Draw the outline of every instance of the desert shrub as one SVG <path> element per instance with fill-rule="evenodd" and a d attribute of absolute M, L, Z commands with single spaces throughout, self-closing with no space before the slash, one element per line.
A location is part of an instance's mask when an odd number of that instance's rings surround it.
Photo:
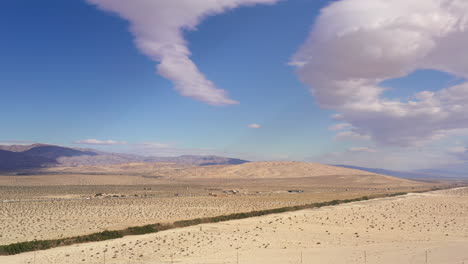
<path fill-rule="evenodd" d="M 339 200 L 333 200 L 329 202 L 324 203 L 327 205 L 337 205 L 341 203 Z"/>
<path fill-rule="evenodd" d="M 50 248 L 53 246 L 53 241 L 45 240 L 41 241 L 37 241 L 23 242 L 2 246 L 0 248 L 0 252 L 4 254 L 11 255 L 18 254 L 24 252 L 32 251 L 37 250 L 42 250 Z"/>
<path fill-rule="evenodd" d="M 121 231 L 102 231 L 104 232 L 95 233 L 83 236 L 80 236 L 73 239 L 74 240 L 77 242 L 86 242 L 101 241 L 106 240 L 119 238 L 123 237 L 123 235 Z"/>
<path fill-rule="evenodd" d="M 138 235 L 152 233 L 158 232 L 158 229 L 154 226 L 156 225 L 144 225 L 146 226 L 135 227 L 131 227 L 126 230 L 128 233 L 129 234 L 134 235 Z"/>
<path fill-rule="evenodd" d="M 203 220 L 200 218 L 196 218 L 198 219 L 184 220 L 174 222 L 174 225 L 177 227 L 183 227 L 195 225 L 203 223 Z"/>
<path fill-rule="evenodd" d="M 406 192 L 398 192 L 396 193 L 388 194 L 388 196 L 392 197 L 404 195 L 409 194 Z"/>

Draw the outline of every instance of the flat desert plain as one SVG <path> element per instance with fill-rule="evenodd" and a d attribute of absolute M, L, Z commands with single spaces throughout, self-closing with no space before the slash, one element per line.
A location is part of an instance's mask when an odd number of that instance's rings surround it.
<path fill-rule="evenodd" d="M 432 188 L 433 184 L 405 180 L 359 171 L 317 164 L 286 162 L 261 162 L 230 166 L 189 167 L 164 164 L 135 164 L 96 168 L 58 168 L 35 175 L 12 175 L 0 176 L 0 245 L 36 240 L 56 239 L 88 234 L 102 231 L 123 229 L 130 226 L 139 226 L 158 223 L 169 223 L 175 221 L 268 209 L 341 199 L 355 198 L 367 195 L 411 191 Z M 199 178 L 190 177 L 190 170 Z"/>
<path fill-rule="evenodd" d="M 106 230 L 120 230 L 128 227 L 223 215 L 367 196 L 426 190 L 436 187 L 446 187 L 448 183 L 412 181 L 356 170 L 318 164 L 295 162 L 254 162 L 240 165 L 200 166 L 173 164 L 130 164 L 95 167 L 62 167 L 0 176 L 0 245 L 37 240 L 57 239 L 89 234 Z M 368 249 L 369 261 L 380 256 L 385 257 L 385 245 L 408 245 L 417 241 L 427 243 L 451 242 L 466 230 L 466 192 L 460 191 L 413 195 L 400 199 L 386 199 L 350 205 L 276 215 L 170 230 L 151 235 L 133 236 L 106 242 L 84 244 L 0 258 L 0 263 L 105 263 L 204 263 L 237 263 L 237 253 L 241 263 L 295 263 L 302 253 L 305 264 L 322 255 L 324 260 L 339 263 L 362 262 L 362 252 Z M 413 254 L 421 254 L 419 247 Z"/>
<path fill-rule="evenodd" d="M 222 263 L 244 263 L 248 264 L 271 263 L 402 263 L 468 263 L 468 187 L 417 194 L 410 194 L 398 197 L 377 199 L 340 205 L 258 217 L 212 224 L 206 224 L 139 236 L 132 236 L 114 240 L 77 245 L 5 257 L 0 257 L 0 262 L 5 264 L 28 263 L 85 263 L 189 263 L 195 264 Z"/>

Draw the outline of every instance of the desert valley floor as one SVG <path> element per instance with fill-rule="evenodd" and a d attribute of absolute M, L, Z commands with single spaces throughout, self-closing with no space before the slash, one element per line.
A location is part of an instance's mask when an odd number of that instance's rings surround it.
<path fill-rule="evenodd" d="M 198 167 L 183 167 L 167 164 L 136 164 L 105 167 L 73 168 L 54 168 L 34 174 L 8 174 L 0 177 L 0 221 L 0 245 L 37 240 L 65 238 L 109 230 L 118 230 L 128 227 L 244 212 L 342 199 L 406 192 L 411 194 L 326 207 L 210 224 L 206 224 L 99 242 L 94 242 L 8 256 L 0 256 L 0 263 L 10 264 L 17 263 L 39 264 L 56 263 L 231 263 L 302 263 L 322 263 L 424 263 L 426 257 L 433 263 L 463 263 L 468 246 L 468 189 L 464 188 L 418 193 L 413 192 L 440 187 L 448 187 L 449 183 L 412 181 L 360 171 L 318 164 L 279 162 L 261 162 L 237 165 Z"/>
<path fill-rule="evenodd" d="M 385 198 L 317 209 L 313 209 L 213 224 L 208 224 L 166 231 L 154 234 L 127 237 L 110 241 L 89 243 L 5 257 L 0 257 L 0 262 L 5 264 L 22 263 L 99 263 L 166 263 L 284 263 L 302 263 L 314 263 L 425 263 L 427 257 L 429 263 L 467 263 L 468 254 L 468 188 L 460 188 L 420 194 L 409 194 L 401 197 Z"/>

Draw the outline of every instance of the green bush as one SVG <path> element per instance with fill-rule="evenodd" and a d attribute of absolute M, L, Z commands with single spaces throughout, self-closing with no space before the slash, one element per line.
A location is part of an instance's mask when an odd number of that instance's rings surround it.
<path fill-rule="evenodd" d="M 106 240 L 119 238 L 123 237 L 123 235 L 121 231 L 102 231 L 104 232 L 95 233 L 83 236 L 76 237 L 71 239 L 73 242 L 73 240 L 79 243 L 86 242 L 102 241 Z"/>
<path fill-rule="evenodd" d="M 152 233 L 158 232 L 158 229 L 155 228 L 155 225 L 144 225 L 146 226 L 136 227 L 131 227 L 126 230 L 127 232 L 128 230 L 128 234 L 133 235 L 138 235 Z"/>
<path fill-rule="evenodd" d="M 405 192 L 398 192 L 396 193 L 388 194 L 388 196 L 392 197 L 405 195 L 409 193 Z"/>
<path fill-rule="evenodd" d="M 52 241 L 46 240 L 42 241 L 35 241 L 16 243 L 8 245 L 2 246 L 0 248 L 0 252 L 10 255 L 18 254 L 24 252 L 32 251 L 37 250 L 42 250 L 47 249 L 53 247 L 53 245 Z"/>

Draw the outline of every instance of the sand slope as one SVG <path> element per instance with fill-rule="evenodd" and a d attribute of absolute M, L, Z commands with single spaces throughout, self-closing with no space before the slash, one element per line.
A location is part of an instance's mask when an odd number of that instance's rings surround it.
<path fill-rule="evenodd" d="M 316 163 L 294 162 L 290 161 L 286 162 L 265 161 L 267 162 L 254 162 L 230 166 L 221 166 L 195 167 L 181 171 L 177 176 L 181 177 L 204 178 L 214 178 L 218 177 L 229 178 L 296 178 L 322 176 L 328 176 L 339 175 L 343 176 L 356 175 L 377 175 L 372 173 L 351 169 L 343 168 Z"/>
<path fill-rule="evenodd" d="M 184 164 L 158 163 L 134 163 L 118 165 L 89 167 L 67 167 L 47 169 L 46 171 L 57 173 L 103 173 L 126 174 L 150 174 L 155 176 L 159 176 L 178 179 L 185 178 L 222 178 L 235 179 L 298 178 L 324 176 L 370 176 L 375 178 L 379 178 L 391 181 L 406 181 L 395 177 L 381 175 L 360 170 L 327 165 L 316 163 L 312 163 L 289 161 L 266 161 L 262 162 L 253 162 L 236 165 L 197 166 Z"/>
<path fill-rule="evenodd" d="M 237 165 L 200 166 L 184 164 L 158 163 L 134 163 L 104 166 L 62 167 L 51 168 L 19 176 L 11 175 L 0 176 L 0 186 L 57 185 L 145 185 L 155 183 L 158 179 L 181 180 L 204 179 L 249 180 L 315 178 L 317 182 L 336 182 L 337 186 L 344 187 L 359 184 L 363 184 L 370 187 L 387 184 L 393 186 L 414 186 L 422 183 L 409 180 L 352 169 L 314 163 L 296 162 L 279 162 L 269 161 L 267 162 L 254 162 Z"/>

